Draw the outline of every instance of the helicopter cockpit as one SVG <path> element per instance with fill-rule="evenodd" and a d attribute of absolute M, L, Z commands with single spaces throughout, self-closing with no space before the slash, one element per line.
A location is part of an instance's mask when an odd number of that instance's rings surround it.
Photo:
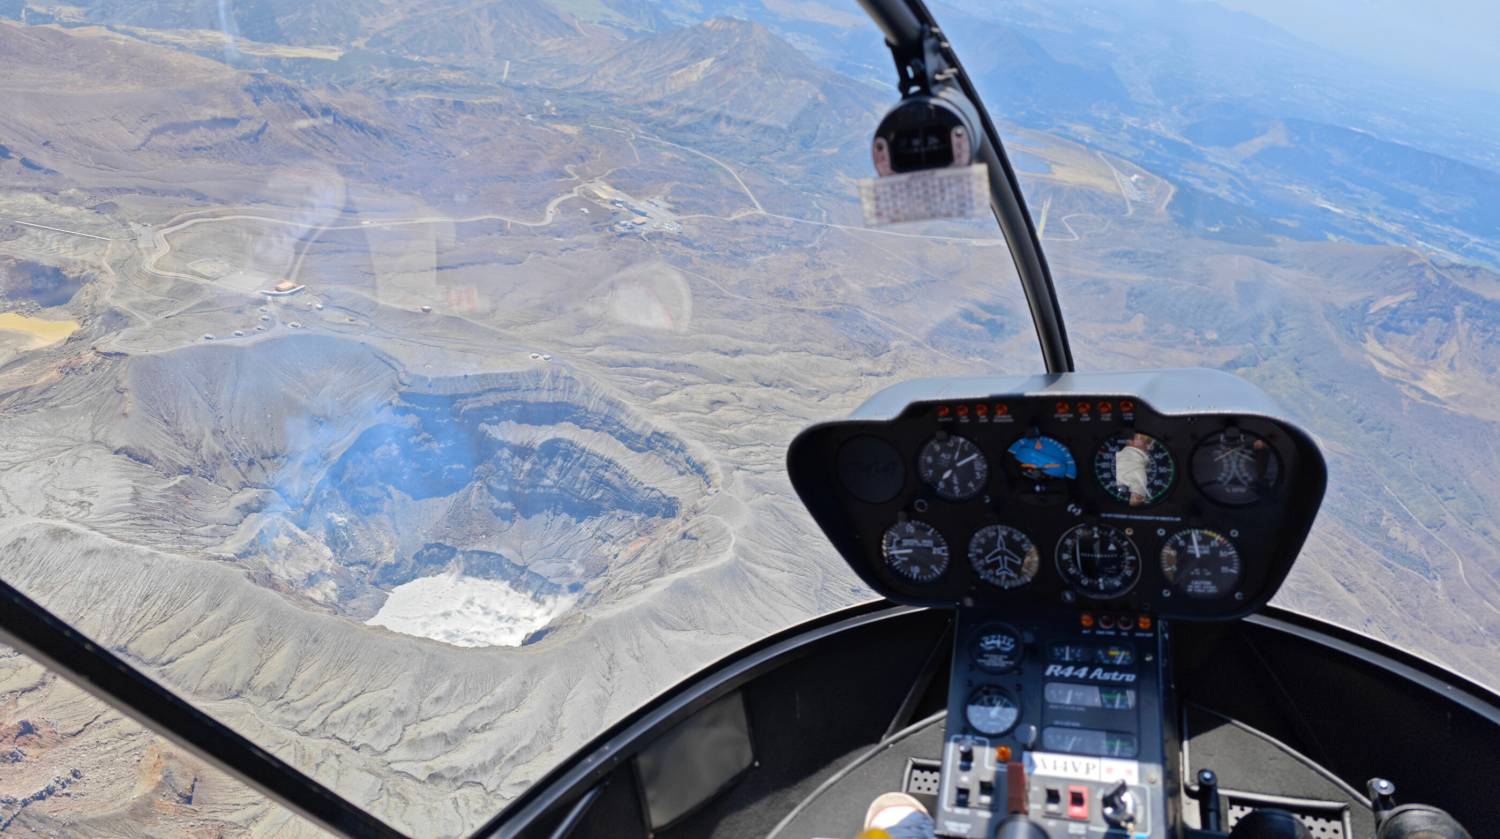
<path fill-rule="evenodd" d="M 917 381 L 876 397 L 849 421 L 813 427 L 794 441 L 788 460 L 794 484 L 825 533 L 865 581 L 892 601 L 956 609 L 945 730 L 933 804 L 939 834 L 988 839 L 1008 814 L 1034 814 L 1039 824 L 1063 835 L 1074 827 L 1152 837 L 1175 835 L 1168 775 L 1176 767 L 1168 621 L 1231 621 L 1263 607 L 1285 577 L 1318 508 L 1326 479 L 1322 459 L 1310 436 L 1274 414 L 1267 399 L 1242 380 L 1209 370 L 1110 375 L 1075 374 L 1018 381 Z"/>

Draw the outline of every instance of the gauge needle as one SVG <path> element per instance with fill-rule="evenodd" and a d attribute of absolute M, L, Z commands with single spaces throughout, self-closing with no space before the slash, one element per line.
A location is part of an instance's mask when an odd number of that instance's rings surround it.
<path fill-rule="evenodd" d="M 959 468 L 976 459 L 980 455 L 977 452 L 967 457 L 955 464 L 953 468 Z"/>
<path fill-rule="evenodd" d="M 912 553 L 912 549 L 889 549 L 888 554 L 895 556 L 903 556 Z"/>
<path fill-rule="evenodd" d="M 1198 541 L 1198 532 L 1194 529 L 1191 533 L 1193 548 L 1193 555 L 1196 557 L 1201 557 L 1202 553 Z"/>

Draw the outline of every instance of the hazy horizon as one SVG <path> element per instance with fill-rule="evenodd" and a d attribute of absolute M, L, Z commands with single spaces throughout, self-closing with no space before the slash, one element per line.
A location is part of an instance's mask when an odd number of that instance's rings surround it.
<path fill-rule="evenodd" d="M 1393 0 L 1321 0 L 1312 4 L 1295 0 L 1203 0 L 1256 16 L 1302 39 L 1344 55 L 1406 73 L 1423 80 L 1443 83 L 1461 90 L 1500 94 L 1500 53 L 1494 46 L 1500 39 L 1500 4 L 1466 0 L 1433 0 L 1419 5 Z"/>

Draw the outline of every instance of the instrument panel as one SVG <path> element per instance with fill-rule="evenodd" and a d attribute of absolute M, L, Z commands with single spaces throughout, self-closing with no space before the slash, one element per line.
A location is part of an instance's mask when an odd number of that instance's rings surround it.
<path fill-rule="evenodd" d="M 923 605 L 991 606 L 1052 601 L 1096 609 L 1105 615 L 1146 612 L 1168 617 L 1216 619 L 1244 616 L 1271 598 L 1289 569 L 1318 509 L 1326 479 L 1322 457 L 1306 432 L 1274 414 L 1267 398 L 1246 381 L 1216 371 L 1188 370 L 1138 374 L 1068 374 L 1024 380 L 931 380 L 899 386 L 912 399 L 896 409 L 888 393 L 872 401 L 891 416 L 824 424 L 806 430 L 792 445 L 788 462 L 794 485 L 825 533 L 865 581 L 894 601 Z"/>

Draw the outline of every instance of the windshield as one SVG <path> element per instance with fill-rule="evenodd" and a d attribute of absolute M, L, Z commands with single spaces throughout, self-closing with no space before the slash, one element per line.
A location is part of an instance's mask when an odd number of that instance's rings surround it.
<path fill-rule="evenodd" d="M 871 596 L 828 547 L 791 492 L 783 467 L 786 443 L 807 423 L 843 416 L 883 386 L 915 376 L 1039 371 L 1037 342 L 1005 243 L 989 218 L 866 229 L 855 180 L 871 175 L 870 134 L 894 95 L 894 69 L 877 31 L 854 4 L 511 0 L 416 10 L 386 3 L 182 3 L 0 4 L 0 501 L 0 576 L 198 706 L 394 826 L 418 836 L 455 836 L 478 825 L 582 743 L 672 683 L 752 640 Z M 1069 3 L 934 6 L 1000 128 L 1049 256 L 1079 369 L 1216 365 L 1255 380 L 1319 437 L 1331 460 L 1330 500 L 1280 601 L 1396 643 L 1498 685 L 1493 557 L 1495 314 L 1500 145 L 1494 91 L 1472 91 L 1413 54 L 1371 70 L 1369 38 L 1319 43 L 1305 15 L 1166 1 L 1109 10 Z M 108 725 L 66 725 L 65 697 L 46 693 L 24 707 L 70 748 L 26 751 L 27 773 L 0 772 L 0 823 L 74 824 L 80 800 L 127 815 L 156 788 L 72 785 L 69 797 L 35 796 L 32 780 L 78 769 L 89 779 L 163 747 Z M 153 816 L 152 832 L 187 832 L 197 816 L 187 808 Z M 279 813 L 245 805 L 228 824 L 262 832 Z M 21 694 L 0 681 L 0 710 Z"/>

